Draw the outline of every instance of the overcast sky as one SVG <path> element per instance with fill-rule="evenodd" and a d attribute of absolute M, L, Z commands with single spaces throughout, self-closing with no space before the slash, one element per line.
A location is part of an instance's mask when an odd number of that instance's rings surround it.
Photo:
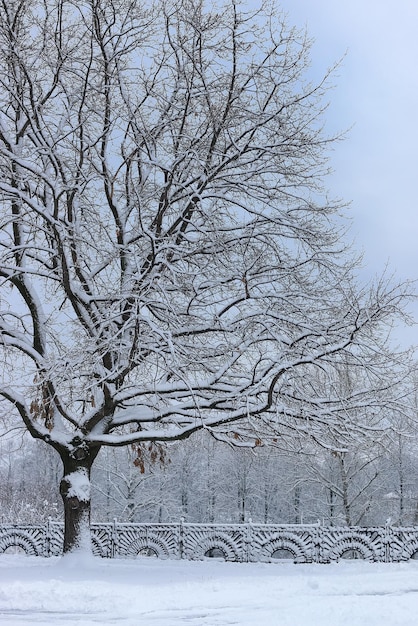
<path fill-rule="evenodd" d="M 289 24 L 305 27 L 315 40 L 312 55 L 313 68 L 319 74 L 346 54 L 335 80 L 335 88 L 330 95 L 331 105 L 327 115 L 330 130 L 351 128 L 345 141 L 336 146 L 331 163 L 335 171 L 327 183 L 334 194 L 351 202 L 350 213 L 353 220 L 352 232 L 358 248 L 364 251 L 364 276 L 382 272 L 386 264 L 401 278 L 418 278 L 418 158 L 418 0 L 281 0 L 280 4 L 287 13 Z M 408 331 L 407 340 L 418 344 L 418 328 Z M 259 6 L 257 0 L 248 0 L 248 5 Z"/>

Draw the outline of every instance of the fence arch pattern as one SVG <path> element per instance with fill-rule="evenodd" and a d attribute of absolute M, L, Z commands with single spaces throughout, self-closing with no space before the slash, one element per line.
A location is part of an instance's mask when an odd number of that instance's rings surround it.
<path fill-rule="evenodd" d="M 209 525 L 195 525 L 200 527 L 193 532 L 188 532 L 189 528 L 183 528 L 183 556 L 191 560 L 202 559 L 210 554 L 223 555 L 223 558 L 228 561 L 246 561 L 244 551 L 244 542 L 239 533 L 235 532 L 233 527 L 230 528 L 230 532 L 225 531 L 225 527 L 216 527 Z"/>
<path fill-rule="evenodd" d="M 10 548 L 16 547 L 23 551 L 28 555 L 40 556 L 43 554 L 44 550 L 41 533 L 37 532 L 33 534 L 27 529 L 21 529 L 17 528 L 12 532 L 0 532 L 0 553 L 6 552 Z"/>
<path fill-rule="evenodd" d="M 256 560 L 268 561 L 275 560 L 275 555 L 279 550 L 292 556 L 294 562 L 310 562 L 313 560 L 312 551 L 312 542 L 307 542 L 306 537 L 302 538 L 291 532 L 277 532 L 274 537 L 269 537 L 261 547 L 259 554 L 260 558 Z"/>
<path fill-rule="evenodd" d="M 369 561 L 388 562 L 405 561 L 416 557 L 418 550 L 418 527 L 405 528 L 388 526 L 371 528 L 349 527 L 326 527 L 318 525 L 307 525 L 215 524 L 128 524 L 115 522 L 111 523 L 93 524 L 91 530 L 93 554 L 103 557 L 135 558 L 140 555 L 152 555 L 163 558 L 198 560 L 210 556 L 221 556 L 226 560 L 245 562 L 263 561 L 268 562 L 287 556 L 297 563 L 309 562 L 326 563 L 352 555 Z M 29 555 L 54 556 L 61 554 L 63 541 L 63 527 L 61 523 L 49 521 L 46 525 L 0 525 L 0 554 L 15 546 Z"/>

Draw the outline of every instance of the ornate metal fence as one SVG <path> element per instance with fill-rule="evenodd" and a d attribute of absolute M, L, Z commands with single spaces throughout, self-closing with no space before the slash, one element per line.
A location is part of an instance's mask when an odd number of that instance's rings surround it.
<path fill-rule="evenodd" d="M 112 558 L 127 558 L 142 555 L 164 558 L 194 560 L 209 557 L 216 557 L 231 561 L 248 562 L 270 562 L 281 559 L 290 559 L 297 563 L 326 563 L 344 558 L 360 558 L 370 561 L 389 562 L 404 561 L 418 556 L 418 527 L 405 528 L 388 526 L 371 528 L 349 527 L 326 527 L 318 525 L 307 525 L 215 524 L 135 524 L 115 523 L 93 524 L 91 530 L 93 552 L 98 556 Z M 0 554 L 17 548 L 28 554 L 48 557 L 61 554 L 63 541 L 63 524 L 50 521 L 44 525 L 0 525 Z"/>

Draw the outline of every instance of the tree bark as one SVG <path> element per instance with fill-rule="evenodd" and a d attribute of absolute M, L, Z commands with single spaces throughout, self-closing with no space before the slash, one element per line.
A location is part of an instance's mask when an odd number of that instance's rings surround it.
<path fill-rule="evenodd" d="M 60 492 L 64 506 L 64 536 L 63 553 L 65 554 L 77 551 L 92 552 L 90 531 L 91 509 L 91 485 L 90 478 L 92 466 L 99 450 L 93 452 L 81 444 L 72 451 L 61 451 L 60 453 L 64 468 L 64 473 L 60 483 Z"/>

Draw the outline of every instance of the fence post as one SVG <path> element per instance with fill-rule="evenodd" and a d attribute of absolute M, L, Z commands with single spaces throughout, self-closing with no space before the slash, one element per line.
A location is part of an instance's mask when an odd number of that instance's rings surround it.
<path fill-rule="evenodd" d="M 45 534 L 44 551 L 44 556 L 49 557 L 51 556 L 50 552 L 51 538 L 51 518 L 50 515 L 47 519 L 46 524 Z"/>
<path fill-rule="evenodd" d="M 118 545 L 117 524 L 117 520 L 116 516 L 113 520 L 112 530 L 111 535 L 111 544 L 110 546 L 111 558 L 114 558 L 116 554 Z"/>
<path fill-rule="evenodd" d="M 313 561 L 316 563 L 322 563 L 327 562 L 324 560 L 323 553 L 324 529 L 324 527 L 320 524 L 318 519 L 318 525 L 314 531 L 314 542 Z"/>
<path fill-rule="evenodd" d="M 392 528 L 388 520 L 385 525 L 384 532 L 384 562 L 388 563 L 392 561 L 391 546 L 393 535 Z"/>
<path fill-rule="evenodd" d="M 184 558 L 184 517 L 181 517 L 179 527 L 178 544 L 179 558 L 182 559 Z"/>
<path fill-rule="evenodd" d="M 251 558 L 251 551 L 253 536 L 252 518 L 248 518 L 248 521 L 246 525 L 245 532 L 245 537 L 244 539 L 245 543 L 245 547 L 244 562 L 250 562 Z"/>

